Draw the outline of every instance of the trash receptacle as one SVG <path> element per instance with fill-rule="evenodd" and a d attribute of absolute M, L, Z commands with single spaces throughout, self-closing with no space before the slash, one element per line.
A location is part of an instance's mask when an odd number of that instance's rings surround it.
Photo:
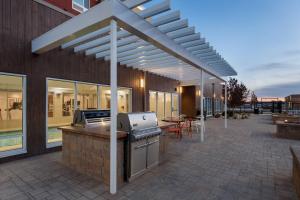
<path fill-rule="evenodd" d="M 259 114 L 259 108 L 254 108 L 254 114 Z"/>

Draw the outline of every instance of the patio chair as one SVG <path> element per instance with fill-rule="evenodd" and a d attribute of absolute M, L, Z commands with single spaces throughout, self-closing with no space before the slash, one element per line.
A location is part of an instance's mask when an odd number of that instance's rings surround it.
<path fill-rule="evenodd" d="M 201 125 L 201 120 L 195 120 L 197 121 L 193 121 L 192 126 L 192 127 L 196 128 L 196 132 L 199 133 L 201 129 L 202 123 Z M 205 123 L 204 125 L 204 132 L 205 130 Z"/>
<path fill-rule="evenodd" d="M 182 124 L 182 129 L 186 129 L 187 131 L 187 135 L 191 136 L 192 138 L 192 125 L 193 119 L 191 118 L 185 118 L 185 120 Z"/>
<path fill-rule="evenodd" d="M 175 133 L 177 138 L 181 138 L 180 139 L 182 138 L 181 129 L 180 127 L 171 127 L 167 129 L 167 132 L 170 133 Z"/>

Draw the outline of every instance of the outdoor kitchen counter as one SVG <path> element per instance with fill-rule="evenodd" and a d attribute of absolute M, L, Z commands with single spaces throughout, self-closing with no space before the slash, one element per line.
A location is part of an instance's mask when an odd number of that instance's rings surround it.
<path fill-rule="evenodd" d="M 108 188 L 110 180 L 110 128 L 109 124 L 100 124 L 96 125 L 90 125 L 85 127 L 75 126 L 69 126 L 61 127 L 63 139 L 62 153 L 63 163 L 70 168 L 80 173 L 96 179 L 104 183 L 104 185 Z M 119 187 L 124 183 L 124 144 L 127 137 L 127 133 L 125 132 L 117 131 L 117 181 Z"/>
<path fill-rule="evenodd" d="M 60 127 L 63 135 L 63 163 L 72 169 L 81 173 L 99 180 L 103 182 L 107 186 L 109 185 L 110 167 L 110 128 L 109 123 L 105 125 L 97 125 L 84 127 L 78 126 L 68 126 Z M 128 133 L 121 131 L 117 131 L 117 174 L 118 186 L 121 186 L 124 182 L 124 143 Z M 177 124 L 159 121 L 157 125 L 162 129 L 163 133 L 160 138 L 160 162 L 165 160 L 168 144 L 168 138 L 165 133 L 165 130 L 169 127 L 175 126 Z"/>

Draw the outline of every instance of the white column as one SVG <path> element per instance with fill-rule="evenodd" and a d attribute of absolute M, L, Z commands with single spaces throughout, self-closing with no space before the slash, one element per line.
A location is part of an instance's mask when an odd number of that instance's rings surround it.
<path fill-rule="evenodd" d="M 224 119 L 225 123 L 224 121 L 225 125 L 225 128 L 227 128 L 227 82 L 225 82 L 225 90 L 224 105 L 224 113 L 225 121 Z"/>
<path fill-rule="evenodd" d="M 111 19 L 110 30 L 110 81 L 111 93 L 111 97 L 110 108 L 111 114 L 110 135 L 111 133 L 110 142 L 110 192 L 111 194 L 115 194 L 117 190 L 117 112 L 118 112 L 117 108 L 118 104 L 117 95 L 117 25 L 116 21 L 112 20 Z"/>
<path fill-rule="evenodd" d="M 201 142 L 205 141 L 204 140 L 204 110 L 203 101 L 204 97 L 203 99 L 204 95 L 204 73 L 202 69 L 201 72 L 201 94 L 200 103 L 201 107 L 200 105 L 201 109 L 201 133 L 200 138 L 201 136 Z"/>

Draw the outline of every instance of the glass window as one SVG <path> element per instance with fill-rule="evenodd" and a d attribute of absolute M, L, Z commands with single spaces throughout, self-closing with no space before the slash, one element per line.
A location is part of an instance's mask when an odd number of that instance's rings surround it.
<path fill-rule="evenodd" d="M 130 112 L 132 111 L 131 106 L 131 90 L 129 89 L 125 89 L 121 88 L 123 89 L 118 89 L 118 112 L 123 113 Z"/>
<path fill-rule="evenodd" d="M 47 141 L 48 143 L 61 142 L 62 140 L 62 135 L 61 130 L 57 129 L 58 127 L 72 124 L 75 105 L 74 95 L 75 91 L 75 84 L 72 82 L 52 80 L 48 80 L 48 126 Z"/>
<path fill-rule="evenodd" d="M 179 116 L 179 105 L 178 101 L 179 97 L 177 93 L 172 93 L 172 117 L 175 117 Z"/>
<path fill-rule="evenodd" d="M 164 96 L 165 96 L 163 92 L 158 92 L 157 95 L 157 117 L 158 119 L 162 119 L 166 116 L 164 115 L 165 113 L 165 100 Z"/>
<path fill-rule="evenodd" d="M 87 11 L 85 10 L 89 9 L 90 5 L 88 4 L 90 4 L 90 0 L 73 0 L 72 3 L 73 9 L 78 10 L 76 11 L 82 12 Z"/>
<path fill-rule="evenodd" d="M 171 93 L 165 93 L 165 117 L 171 117 L 172 113 L 171 97 Z"/>
<path fill-rule="evenodd" d="M 25 134 L 23 131 L 23 77 L 7 75 L 0 75 L 0 152 L 25 148 L 24 138 Z"/>
<path fill-rule="evenodd" d="M 149 108 L 151 112 L 156 112 L 157 106 L 157 92 L 154 92 L 150 91 L 149 94 Z"/>
<path fill-rule="evenodd" d="M 212 114 L 212 99 L 207 97 L 205 98 L 205 102 L 206 108 L 207 116 L 211 116 Z"/>
<path fill-rule="evenodd" d="M 131 99 L 132 95 L 131 93 L 131 89 L 123 88 L 119 88 L 118 91 L 118 112 L 131 112 L 132 110 L 131 104 L 132 106 Z M 111 94 L 110 87 L 108 86 L 100 86 L 100 108 L 103 109 L 110 109 L 110 104 Z"/>
<path fill-rule="evenodd" d="M 168 93 L 152 91 L 149 91 L 149 108 L 151 112 L 156 112 L 157 116 L 158 119 L 162 119 L 166 117 L 180 116 L 179 115 L 179 95 L 176 93 Z"/>
<path fill-rule="evenodd" d="M 81 110 L 93 109 L 97 109 L 97 85 L 93 84 L 86 84 L 78 83 L 77 86 L 77 108 Z"/>

